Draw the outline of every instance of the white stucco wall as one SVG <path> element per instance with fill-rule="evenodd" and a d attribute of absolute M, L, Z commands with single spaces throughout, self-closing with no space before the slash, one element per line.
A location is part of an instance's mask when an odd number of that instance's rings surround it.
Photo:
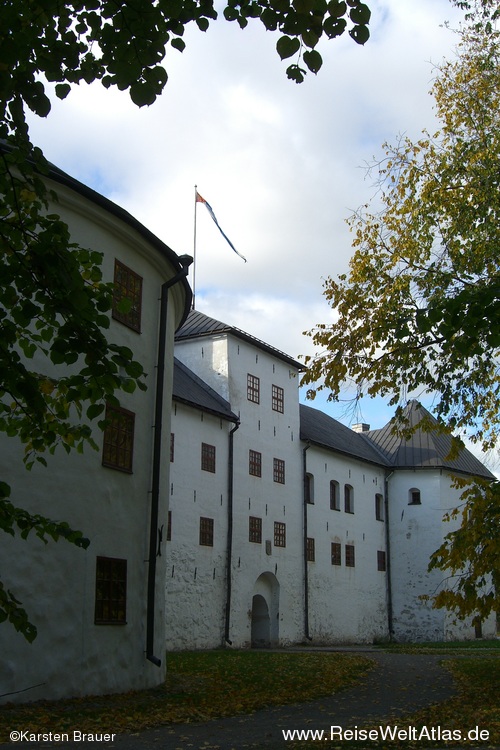
<path fill-rule="evenodd" d="M 420 594 L 431 595 L 436 593 L 442 585 L 446 585 L 446 575 L 438 570 L 428 572 L 427 568 L 432 553 L 439 548 L 445 535 L 454 529 L 456 523 L 443 521 L 443 515 L 460 503 L 460 491 L 452 487 L 452 478 L 447 472 L 440 470 L 399 471 L 392 475 L 389 481 L 389 494 L 391 537 L 391 572 L 392 578 L 394 634 L 397 641 L 434 641 L 475 638 L 475 632 L 471 618 L 459 622 L 453 615 L 442 609 L 434 609 L 431 603 L 420 599 Z M 494 618 L 490 617 L 483 625 L 483 636 L 493 638 L 496 634 Z M 409 505 L 409 491 L 417 487 L 421 493 L 421 505 Z"/>
<path fill-rule="evenodd" d="M 83 551 L 62 540 L 45 545 L 31 533 L 28 542 L 2 534 L 0 549 L 0 567 L 5 585 L 21 600 L 39 634 L 31 645 L 7 623 L 0 625 L 0 694 L 6 694 L 0 701 L 22 701 L 129 690 L 156 685 L 164 679 L 165 607 L 164 590 L 165 556 L 157 558 L 155 638 L 155 652 L 162 661 L 161 669 L 145 660 L 147 560 L 149 556 L 149 515 L 160 285 L 175 274 L 171 262 L 138 233 L 108 212 L 58 184 L 61 203 L 54 208 L 69 225 L 73 240 L 104 253 L 103 271 L 105 279 L 112 281 L 115 256 L 143 277 L 142 333 L 138 334 L 112 319 L 108 336 L 115 342 L 129 346 L 148 374 L 148 391 L 120 395 L 121 405 L 135 413 L 133 474 L 127 474 L 101 466 L 102 434 L 96 426 L 92 434 L 100 448 L 98 453 L 87 447 L 83 455 L 66 453 L 60 448 L 48 461 L 48 469 L 37 464 L 28 473 L 22 463 L 23 448 L 14 440 L 1 435 L 1 478 L 12 485 L 12 502 L 33 512 L 66 521 L 92 540 L 88 549 Z M 127 559 L 127 625 L 94 625 L 96 559 L 97 555 Z M 173 356 L 173 336 L 184 306 L 184 292 L 177 287 L 170 294 L 169 307 L 163 426 L 169 436 Z M 166 524 L 168 475 L 168 462 L 164 461 L 159 524 Z M 46 363 L 33 363 L 48 372 Z M 168 456 L 168 439 L 163 451 Z"/>
<path fill-rule="evenodd" d="M 375 495 L 384 493 L 384 469 L 313 446 L 306 452 L 307 469 L 314 479 L 314 503 L 308 505 L 308 536 L 315 539 L 315 562 L 308 562 L 309 580 L 309 607 L 310 635 L 314 642 L 334 643 L 367 642 L 387 638 L 388 633 L 386 572 L 377 570 L 377 551 L 386 551 L 385 522 L 375 518 Z M 343 489 L 346 483 L 352 486 L 354 495 L 354 513 L 345 513 Z M 338 482 L 340 494 L 340 510 L 330 510 L 330 481 Z M 331 564 L 331 542 L 341 543 L 342 561 L 340 566 Z M 355 550 L 355 567 L 345 566 L 345 544 L 353 545 Z"/>
<path fill-rule="evenodd" d="M 166 579 L 167 601 L 167 650 L 220 647 L 223 642 L 226 594 L 226 566 L 228 495 L 228 467 L 229 433 L 233 425 L 227 421 L 179 403 L 174 403 L 171 428 L 174 436 L 174 460 L 171 465 L 170 480 L 171 541 L 167 542 L 167 575 Z M 216 472 L 212 473 L 201 469 L 201 442 L 216 446 Z M 200 517 L 212 518 L 214 522 L 214 543 L 212 547 L 199 544 Z"/>

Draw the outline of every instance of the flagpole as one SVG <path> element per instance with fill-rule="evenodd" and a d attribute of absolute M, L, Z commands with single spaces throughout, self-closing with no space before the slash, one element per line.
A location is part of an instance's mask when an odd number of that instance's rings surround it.
<path fill-rule="evenodd" d="M 194 230 L 193 247 L 193 251 L 192 292 L 192 309 L 195 310 L 195 294 L 196 272 L 196 255 L 197 233 L 197 184 L 194 187 L 195 192 L 194 199 Z"/>

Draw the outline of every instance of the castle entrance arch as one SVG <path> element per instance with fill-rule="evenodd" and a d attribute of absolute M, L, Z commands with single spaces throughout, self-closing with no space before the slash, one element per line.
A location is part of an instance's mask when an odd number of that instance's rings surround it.
<path fill-rule="evenodd" d="M 278 645 L 279 639 L 279 583 L 275 575 L 269 572 L 264 572 L 256 581 L 253 592 L 252 603 L 251 644 L 253 648 L 267 648 Z"/>

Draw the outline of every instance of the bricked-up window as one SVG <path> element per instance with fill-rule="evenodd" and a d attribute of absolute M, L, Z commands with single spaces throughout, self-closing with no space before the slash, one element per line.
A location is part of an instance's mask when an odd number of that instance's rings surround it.
<path fill-rule="evenodd" d="M 213 546 L 214 540 L 214 520 L 211 518 L 201 517 L 200 519 L 199 540 L 199 544 L 203 546 Z"/>
<path fill-rule="evenodd" d="M 378 571 L 386 571 L 386 552 L 384 551 L 379 550 L 378 552 L 377 550 L 377 567 Z"/>
<path fill-rule="evenodd" d="M 171 541 L 172 533 L 172 511 L 168 511 L 167 526 L 167 534 L 166 541 Z"/>
<path fill-rule="evenodd" d="M 377 493 L 375 496 L 375 512 L 376 520 L 384 521 L 383 495 Z"/>
<path fill-rule="evenodd" d="M 273 480 L 278 483 L 285 484 L 285 461 L 281 459 L 275 458 L 273 460 Z"/>
<path fill-rule="evenodd" d="M 95 616 L 94 620 L 95 624 L 126 624 L 127 573 L 127 560 L 98 556 L 96 560 Z"/>
<path fill-rule="evenodd" d="M 174 453 L 175 437 L 174 433 L 171 433 L 170 438 L 170 463 L 174 462 Z"/>
<path fill-rule="evenodd" d="M 142 288 L 143 280 L 139 275 L 123 264 L 119 261 L 115 259 L 114 280 L 114 288 L 112 310 L 112 317 L 132 329 L 140 333 L 141 325 Z"/>
<path fill-rule="evenodd" d="M 247 399 L 252 402 L 258 404 L 260 403 L 260 380 L 258 377 L 251 374 L 247 374 Z"/>
<path fill-rule="evenodd" d="M 354 513 L 354 493 L 352 485 L 346 484 L 344 488 L 344 509 L 346 513 Z"/>
<path fill-rule="evenodd" d="M 330 509 L 340 511 L 340 500 L 339 487 L 339 483 L 334 480 L 330 481 Z"/>
<path fill-rule="evenodd" d="M 282 522 L 274 522 L 274 546 L 279 547 L 286 547 L 286 524 Z"/>
<path fill-rule="evenodd" d="M 348 567 L 355 567 L 355 550 L 354 545 L 350 545 L 346 544 L 345 547 L 345 565 Z"/>
<path fill-rule="evenodd" d="M 259 517 L 249 516 L 249 541 L 251 542 L 260 544 L 262 541 L 262 519 Z"/>
<path fill-rule="evenodd" d="M 201 469 L 208 472 L 215 473 L 216 469 L 216 450 L 215 446 L 206 443 L 202 443 L 201 450 Z"/>
<path fill-rule="evenodd" d="M 104 431 L 103 440 L 102 466 L 112 468 L 132 474 L 135 414 L 123 408 L 108 406 L 106 410 L 106 417 L 107 425 Z"/>
<path fill-rule="evenodd" d="M 331 542 L 331 561 L 332 565 L 336 565 L 341 566 L 341 544 L 336 542 Z"/>
<path fill-rule="evenodd" d="M 272 384 L 272 409 L 277 412 L 284 413 L 284 388 Z"/>
<path fill-rule="evenodd" d="M 262 477 L 262 455 L 259 451 L 249 450 L 249 474 L 258 477 Z"/>
<path fill-rule="evenodd" d="M 315 539 L 313 538 L 308 537 L 306 541 L 306 557 L 308 562 L 314 562 L 315 560 Z"/>

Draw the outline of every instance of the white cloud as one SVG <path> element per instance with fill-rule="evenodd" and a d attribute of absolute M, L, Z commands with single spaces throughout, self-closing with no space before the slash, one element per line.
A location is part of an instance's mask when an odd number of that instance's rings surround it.
<path fill-rule="evenodd" d="M 126 93 L 105 90 L 99 85 L 77 87 L 64 102 L 56 102 L 47 120 L 30 120 L 33 138 L 56 164 L 126 208 L 179 254 L 193 253 L 194 185 L 212 206 L 225 233 L 248 260 L 246 264 L 232 252 L 202 206 L 198 205 L 196 288 L 198 309 L 243 329 L 294 356 L 311 352 L 311 342 L 301 334 L 333 316 L 322 295 L 323 278 L 345 272 L 351 253 L 350 236 L 345 221 L 350 212 L 371 198 L 373 188 L 363 166 L 380 152 L 383 141 L 394 142 L 402 131 L 415 138 L 424 127 L 433 128 L 432 100 L 428 93 L 433 75 L 433 64 L 450 55 L 456 39 L 442 24 L 447 18 L 456 26 L 461 14 L 446 0 L 372 0 L 372 38 L 363 48 L 347 37 L 321 43 L 324 66 L 316 77 L 310 74 L 301 86 L 289 81 L 274 46 L 279 35 L 266 32 L 257 21 L 243 30 L 222 20 L 212 25 L 205 35 L 192 28 L 185 33 L 186 52 L 169 51 L 167 64 L 169 79 L 164 93 L 152 107 L 137 110 Z M 366 402 L 353 418 L 379 427 L 389 419 L 392 411 L 379 402 Z M 343 409 L 325 406 L 339 418 Z"/>

